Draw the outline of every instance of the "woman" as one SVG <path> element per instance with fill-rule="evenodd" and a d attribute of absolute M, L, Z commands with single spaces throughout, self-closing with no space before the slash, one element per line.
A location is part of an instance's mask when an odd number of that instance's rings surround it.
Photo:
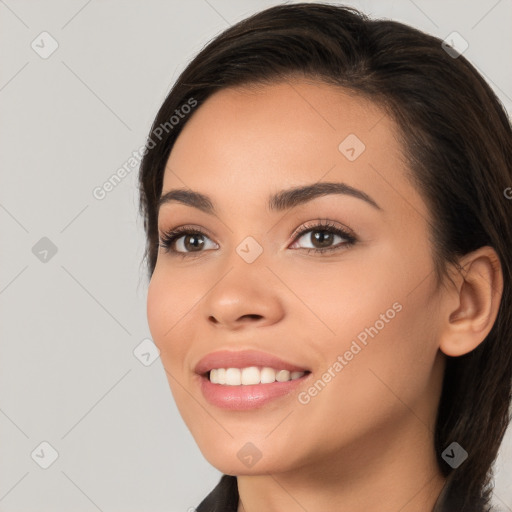
<path fill-rule="evenodd" d="M 140 203 L 147 236 L 148 288 L 147 318 L 180 413 L 206 459 L 225 475 L 197 511 L 218 511 L 480 511 L 489 510 L 493 464 L 508 423 L 512 369 L 511 284 L 512 204 L 506 191 L 512 186 L 512 131 L 506 114 L 496 95 L 464 57 L 438 39 L 395 21 L 371 20 L 351 7 L 303 3 L 271 7 L 234 25 L 210 42 L 183 71 L 156 116 L 140 171 Z"/>

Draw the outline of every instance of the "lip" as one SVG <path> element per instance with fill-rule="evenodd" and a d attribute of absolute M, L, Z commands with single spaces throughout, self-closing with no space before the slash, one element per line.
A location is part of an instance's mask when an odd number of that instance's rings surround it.
<path fill-rule="evenodd" d="M 291 372 L 296 371 L 302 371 L 311 372 L 309 368 L 304 367 L 291 363 L 271 354 L 255 350 L 245 350 L 239 351 L 223 350 L 210 353 L 201 359 L 196 365 L 194 369 L 196 374 L 204 376 L 212 369 L 223 368 L 242 368 L 254 366 L 261 367 L 270 367 L 279 370 L 283 369 Z"/>
<path fill-rule="evenodd" d="M 277 382 L 266 384 L 247 385 L 231 386 L 211 383 L 207 375 L 199 376 L 195 377 L 200 380 L 199 385 L 204 398 L 211 404 L 217 407 L 233 411 L 244 411 L 261 408 L 270 402 L 279 398 L 286 400 L 296 396 L 297 388 L 307 385 L 305 382 L 309 382 L 313 373 L 308 373 L 299 378 L 283 382 Z"/>

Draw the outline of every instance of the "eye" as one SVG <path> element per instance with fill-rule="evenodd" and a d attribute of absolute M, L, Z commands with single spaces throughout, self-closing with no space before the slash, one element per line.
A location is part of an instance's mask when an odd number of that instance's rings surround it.
<path fill-rule="evenodd" d="M 310 241 L 312 247 L 306 247 L 307 252 L 325 253 L 325 252 L 341 250 L 355 244 L 357 239 L 352 233 L 327 220 L 325 220 L 308 227 L 302 228 L 299 232 L 295 234 L 295 240 L 299 240 L 303 238 Z M 336 245 L 332 245 L 335 241 L 336 236 L 342 241 Z"/>
<path fill-rule="evenodd" d="M 169 231 L 162 234 L 159 245 L 166 250 L 166 252 L 182 256 L 186 256 L 190 253 L 200 253 L 205 244 L 204 238 L 208 238 L 206 234 L 199 229 L 183 226 Z M 217 248 L 217 244 L 212 244 Z"/>
<path fill-rule="evenodd" d="M 357 243 L 357 239 L 353 233 L 347 229 L 344 229 L 327 220 L 323 220 L 302 228 L 294 234 L 294 243 L 290 248 L 295 249 L 296 242 L 302 238 L 307 239 L 308 234 L 312 247 L 305 247 L 306 252 L 325 253 L 331 251 L 342 250 Z M 207 235 L 200 229 L 189 226 L 182 226 L 163 233 L 160 238 L 159 247 L 164 248 L 166 252 L 172 255 L 178 255 L 182 257 L 191 256 L 193 257 L 203 252 L 202 248 L 208 248 L 205 239 L 211 241 Z M 337 236 L 342 241 L 336 245 L 332 245 Z M 212 242 L 213 248 L 218 248 L 218 244 Z"/>

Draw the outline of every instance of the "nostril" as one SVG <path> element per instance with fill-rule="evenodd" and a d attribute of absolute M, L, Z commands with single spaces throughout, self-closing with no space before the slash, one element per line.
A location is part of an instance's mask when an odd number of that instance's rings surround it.
<path fill-rule="evenodd" d="M 253 319 L 257 319 L 255 320 L 262 318 L 262 316 L 257 314 L 247 314 L 242 316 L 241 319 L 248 318 Z"/>

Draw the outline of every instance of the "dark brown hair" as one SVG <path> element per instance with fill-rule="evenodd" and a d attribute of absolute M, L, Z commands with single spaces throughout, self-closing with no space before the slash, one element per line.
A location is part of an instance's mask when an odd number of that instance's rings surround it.
<path fill-rule="evenodd" d="M 505 197 L 505 189 L 512 186 L 512 131 L 506 112 L 494 92 L 464 56 L 453 57 L 443 47 L 440 39 L 398 22 L 387 20 L 373 20 L 353 8 L 317 3 L 279 4 L 245 19 L 226 30 L 207 44 L 182 72 L 160 109 L 153 124 L 140 171 L 140 208 L 147 236 L 146 258 L 149 276 L 153 273 L 158 252 L 157 205 L 161 194 L 165 166 L 176 138 L 193 114 L 180 116 L 180 122 L 170 128 L 169 120 L 176 111 L 193 99 L 196 111 L 207 98 L 220 89 L 233 86 L 267 84 L 300 76 L 338 86 L 369 99 L 385 110 L 400 128 L 400 141 L 412 178 L 431 212 L 431 242 L 438 283 L 446 276 L 449 263 L 456 266 L 460 256 L 486 245 L 496 250 L 502 266 L 504 289 L 497 319 L 489 335 L 475 350 L 461 357 L 448 357 L 435 431 L 435 448 L 439 466 L 445 476 L 450 475 L 450 487 L 441 510 L 460 511 L 489 510 L 492 488 L 492 466 L 510 419 L 512 372 L 512 299 L 511 294 L 512 202 Z M 466 450 L 469 458 L 453 470 L 440 455 L 454 441 Z M 160 135 L 155 143 L 155 129 Z"/>

